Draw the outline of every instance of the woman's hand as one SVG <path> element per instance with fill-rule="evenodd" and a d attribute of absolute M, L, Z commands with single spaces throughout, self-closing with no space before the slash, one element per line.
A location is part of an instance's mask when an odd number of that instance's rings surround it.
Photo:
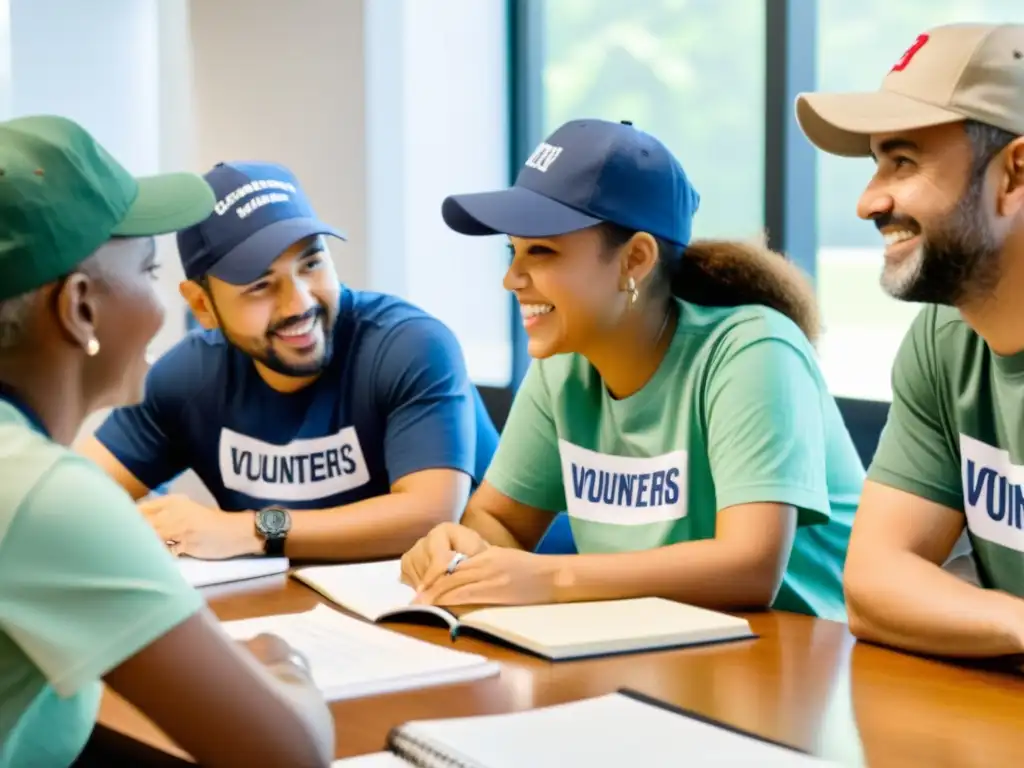
<path fill-rule="evenodd" d="M 516 549 L 492 546 L 460 562 L 452 574 L 444 573 L 421 591 L 414 602 L 443 606 L 543 604 L 557 602 L 557 579 L 562 558 L 548 555 L 539 555 Z"/>
<path fill-rule="evenodd" d="M 427 535 L 419 540 L 401 559 L 401 580 L 419 593 L 431 587 L 439 577 L 446 575 L 448 566 L 457 552 L 470 557 L 477 555 L 488 549 L 490 545 L 474 530 L 455 523 L 442 523 L 433 528 Z"/>

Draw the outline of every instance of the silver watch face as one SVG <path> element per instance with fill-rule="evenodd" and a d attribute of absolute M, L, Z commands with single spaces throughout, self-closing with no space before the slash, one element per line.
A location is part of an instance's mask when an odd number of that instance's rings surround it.
<path fill-rule="evenodd" d="M 263 534 L 267 536 L 276 536 L 287 532 L 290 527 L 290 519 L 288 514 L 284 510 L 276 508 L 268 508 L 260 511 L 258 518 L 258 526 Z"/>

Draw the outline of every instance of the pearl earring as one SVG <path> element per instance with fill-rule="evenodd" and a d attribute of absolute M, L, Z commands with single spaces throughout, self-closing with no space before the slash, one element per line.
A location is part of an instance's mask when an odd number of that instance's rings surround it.
<path fill-rule="evenodd" d="M 94 337 L 89 339 L 86 345 L 85 351 L 88 356 L 93 357 L 97 355 L 100 350 L 100 345 L 97 339 Z"/>
<path fill-rule="evenodd" d="M 630 305 L 634 305 L 638 299 L 639 293 L 636 286 L 635 280 L 631 275 L 627 281 L 626 291 L 630 294 L 629 299 Z"/>

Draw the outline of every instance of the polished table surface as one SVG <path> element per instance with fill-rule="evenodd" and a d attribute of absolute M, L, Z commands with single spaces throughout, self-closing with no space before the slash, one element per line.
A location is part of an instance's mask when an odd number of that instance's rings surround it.
<path fill-rule="evenodd" d="M 914 766 L 990 768 L 1018 764 L 1024 751 L 1024 678 L 1010 673 L 977 670 L 902 654 L 854 641 L 845 625 L 772 611 L 748 616 L 759 639 L 686 649 L 553 663 L 467 637 L 459 638 L 458 647 L 502 662 L 501 675 L 487 680 L 333 703 L 337 757 L 381 751 L 389 728 L 410 720 L 508 712 L 576 700 L 628 687 L 763 736 L 788 743 L 848 766 L 910 768 Z M 307 610 L 324 600 L 310 589 L 284 575 L 204 590 L 212 608 L 222 621 Z M 95 740 L 108 748 L 115 746 L 137 763 L 159 759 L 178 765 L 189 758 L 128 704 L 108 691 L 103 698 Z M 446 630 L 391 622 L 387 628 L 433 642 L 448 644 Z"/>

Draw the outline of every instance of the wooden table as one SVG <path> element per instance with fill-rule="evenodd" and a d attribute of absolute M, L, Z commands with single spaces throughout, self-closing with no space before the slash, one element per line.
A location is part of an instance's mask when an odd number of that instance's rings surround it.
<path fill-rule="evenodd" d="M 502 662 L 501 676 L 482 681 L 334 703 L 338 758 L 382 750 L 387 730 L 408 720 L 508 712 L 575 700 L 628 687 L 752 732 L 795 745 L 849 766 L 869 765 L 873 768 L 991 768 L 1018 764 L 1024 751 L 1024 676 L 969 669 L 905 655 L 853 641 L 844 625 L 791 614 L 769 613 L 748 616 L 760 639 L 729 644 L 573 662 L 550 663 L 464 636 L 458 647 Z M 95 740 L 106 749 L 115 747 L 136 763 L 183 765 L 189 758 L 131 706 L 108 691 L 103 700 Z M 281 576 L 207 591 L 211 607 L 222 620 L 307 610 L 323 600 L 314 592 L 294 580 Z M 389 623 L 387 627 L 424 640 L 448 644 L 447 632 L 438 629 Z"/>

